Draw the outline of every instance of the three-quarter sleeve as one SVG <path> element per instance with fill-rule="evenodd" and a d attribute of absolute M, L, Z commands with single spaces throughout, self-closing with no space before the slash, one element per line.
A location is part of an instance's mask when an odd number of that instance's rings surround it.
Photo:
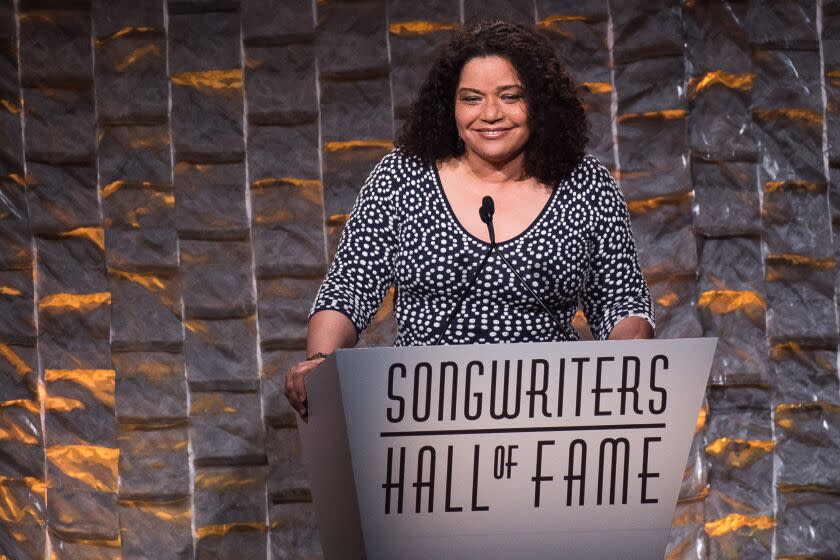
<path fill-rule="evenodd" d="M 590 268 L 581 298 L 583 309 L 594 337 L 605 341 L 619 320 L 629 316 L 639 316 L 645 318 L 654 326 L 654 313 L 650 293 L 641 271 L 630 225 L 629 213 L 623 196 L 609 172 L 599 164 L 590 187 L 595 208 L 590 259 Z"/>
<path fill-rule="evenodd" d="M 334 310 L 345 314 L 352 322 L 358 334 L 366 328 L 382 302 L 393 277 L 393 257 L 396 241 L 396 211 L 397 187 L 394 183 L 393 167 L 398 156 L 397 152 L 391 152 L 378 163 L 365 182 L 356 200 L 341 237 L 336 254 L 311 307 L 310 316 L 321 310 Z"/>

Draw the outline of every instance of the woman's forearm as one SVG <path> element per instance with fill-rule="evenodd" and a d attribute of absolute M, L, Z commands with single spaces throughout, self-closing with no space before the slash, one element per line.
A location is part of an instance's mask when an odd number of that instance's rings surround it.
<path fill-rule="evenodd" d="M 355 327 L 348 317 L 338 311 L 324 310 L 316 313 L 309 320 L 307 340 L 307 356 L 312 357 L 295 365 L 286 373 L 284 381 L 284 391 L 289 402 L 305 421 L 308 416 L 308 410 L 305 377 L 323 361 L 324 356 L 314 356 L 319 353 L 330 354 L 339 348 L 355 346 L 357 339 Z"/>
<path fill-rule="evenodd" d="M 347 316 L 337 311 L 329 310 L 324 310 L 316 313 L 309 319 L 307 342 L 307 355 L 311 356 L 316 353 L 330 354 L 339 348 L 347 348 L 355 346 L 357 339 L 355 327 Z"/>
<path fill-rule="evenodd" d="M 649 339 L 654 337 L 654 331 L 650 323 L 645 318 L 636 316 L 628 316 L 619 321 L 615 326 L 609 335 L 609 340 L 644 339 Z"/>

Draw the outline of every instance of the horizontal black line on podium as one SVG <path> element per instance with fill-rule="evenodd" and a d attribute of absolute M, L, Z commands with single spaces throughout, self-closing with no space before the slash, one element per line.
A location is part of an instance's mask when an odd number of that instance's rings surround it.
<path fill-rule="evenodd" d="M 549 432 L 558 431 L 577 431 L 608 430 L 643 429 L 663 429 L 667 426 L 663 423 L 643 423 L 641 424 L 621 424 L 599 425 L 567 426 L 552 426 L 509 428 L 489 428 L 467 429 L 437 430 L 409 431 L 399 431 L 381 432 L 379 437 L 422 436 L 451 435 L 485 434 L 508 433 Z"/>

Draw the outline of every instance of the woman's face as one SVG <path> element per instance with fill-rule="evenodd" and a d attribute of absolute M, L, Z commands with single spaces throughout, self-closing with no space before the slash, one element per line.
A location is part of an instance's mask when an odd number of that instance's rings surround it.
<path fill-rule="evenodd" d="M 530 134 L 523 86 L 513 65 L 505 58 L 497 55 L 470 59 L 463 67 L 456 92 L 455 109 L 455 120 L 459 135 L 464 142 L 468 155 L 473 154 L 491 163 L 503 163 L 511 160 L 521 154 Z"/>

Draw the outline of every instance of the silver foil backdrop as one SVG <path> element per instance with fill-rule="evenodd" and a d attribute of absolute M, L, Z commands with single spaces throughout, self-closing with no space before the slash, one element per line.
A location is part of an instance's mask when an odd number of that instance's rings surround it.
<path fill-rule="evenodd" d="M 667 557 L 673 560 L 733 558 L 840 559 L 840 392 L 837 369 L 837 273 L 833 229 L 840 221 L 840 2 L 833 0 L 665 1 L 607 0 L 1 0 L 0 5 L 0 559 L 321 558 L 319 540 L 292 412 L 281 393 L 282 372 L 303 355 L 306 313 L 361 183 L 392 143 L 435 48 L 466 20 L 495 15 L 534 26 L 552 42 L 579 84 L 592 124 L 590 151 L 615 172 L 629 205 L 645 274 L 657 299 L 658 337 L 719 336 L 719 349 L 677 507 Z M 393 341 L 387 302 L 363 343 L 382 346 Z"/>

